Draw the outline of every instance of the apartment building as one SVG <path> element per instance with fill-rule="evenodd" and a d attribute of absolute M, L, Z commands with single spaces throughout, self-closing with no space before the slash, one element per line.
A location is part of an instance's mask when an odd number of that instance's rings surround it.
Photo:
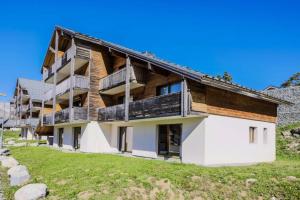
<path fill-rule="evenodd" d="M 4 116 L 5 120 L 6 119 L 3 126 L 4 129 L 14 130 L 18 130 L 18 128 L 16 128 L 16 117 L 15 112 L 16 114 L 15 107 L 16 107 L 15 104 L 15 99 L 11 99 L 9 103 L 9 111 L 8 116 Z"/>
<path fill-rule="evenodd" d="M 274 161 L 275 157 L 275 126 L 277 114 L 276 110 L 279 103 L 290 103 L 238 85 L 223 81 L 178 65 L 164 61 L 146 52 L 142 53 L 99 39 L 84 34 L 60 27 L 55 27 L 42 67 L 43 82 L 52 86 L 44 95 L 42 107 L 46 108 L 52 107 L 52 112 L 47 114 L 42 112 L 41 127 L 53 127 L 54 133 L 53 146 L 72 150 L 76 149 L 83 152 L 108 153 L 125 153 L 141 157 L 169 159 L 175 157 L 186 163 L 192 163 L 202 165 L 226 165 Z"/>
<path fill-rule="evenodd" d="M 29 140 L 36 139 L 36 130 L 40 122 L 40 118 L 44 92 L 48 90 L 52 86 L 41 81 L 27 79 L 21 78 L 17 79 L 16 87 L 14 93 L 14 102 L 10 103 L 16 107 L 13 109 L 15 113 L 13 118 L 16 123 L 16 127 L 21 129 L 21 135 L 23 139 L 27 139 Z M 48 111 L 45 107 L 44 112 Z"/>

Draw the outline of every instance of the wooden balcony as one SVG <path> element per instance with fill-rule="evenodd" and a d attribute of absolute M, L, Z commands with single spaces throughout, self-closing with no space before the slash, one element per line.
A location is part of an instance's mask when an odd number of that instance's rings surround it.
<path fill-rule="evenodd" d="M 55 123 L 67 123 L 71 121 L 84 121 L 88 120 L 88 115 L 87 108 L 81 107 L 73 107 L 71 110 L 73 118 L 74 119 L 70 120 L 70 116 L 69 114 L 70 110 L 71 109 L 67 108 L 55 113 Z"/>
<path fill-rule="evenodd" d="M 56 65 L 54 62 L 49 68 L 44 70 L 43 75 L 43 80 L 45 81 L 49 80 L 47 79 L 51 77 L 54 75 L 56 69 Z"/>
<path fill-rule="evenodd" d="M 172 93 L 174 94 L 163 95 L 132 102 L 129 103 L 129 120 L 136 120 L 140 119 L 153 118 L 171 116 L 176 116 L 181 115 L 181 93 Z M 120 121 L 124 120 L 125 113 L 125 109 L 124 104 L 120 104 L 122 105 L 118 105 L 110 107 L 102 108 L 98 110 L 98 120 L 103 122 L 108 121 Z"/>
<path fill-rule="evenodd" d="M 52 115 L 44 115 L 43 118 L 43 125 L 52 125 Z"/>
<path fill-rule="evenodd" d="M 109 95 L 113 95 L 125 91 L 126 73 L 126 68 L 124 68 L 107 76 L 101 79 L 99 83 L 99 87 L 100 93 Z M 132 89 L 144 86 L 144 85 L 146 78 L 146 74 L 144 70 L 142 68 L 138 67 L 131 67 L 130 74 L 130 88 Z"/>
<path fill-rule="evenodd" d="M 27 126 L 33 127 L 37 127 L 39 123 L 40 119 L 38 118 L 32 118 L 30 119 L 26 119 L 25 122 Z"/>
<path fill-rule="evenodd" d="M 69 78 L 65 80 L 58 85 L 56 87 L 56 96 L 58 96 L 58 99 L 65 100 L 69 99 L 69 94 L 70 88 L 73 88 L 74 92 L 74 96 L 76 96 L 84 93 L 88 91 L 90 87 L 89 82 L 89 78 L 85 76 L 76 75 L 74 76 Z"/>
<path fill-rule="evenodd" d="M 63 81 L 59 84 L 56 87 L 56 96 L 60 97 L 58 98 L 64 100 L 65 100 L 69 98 L 69 92 L 72 87 L 74 91 L 74 96 L 76 96 L 84 93 L 88 91 L 90 87 L 89 86 L 89 78 L 85 76 L 77 75 L 74 76 L 69 78 Z M 45 93 L 44 100 L 47 103 L 51 102 L 51 101 L 53 97 L 53 89 L 51 89 Z"/>
<path fill-rule="evenodd" d="M 75 58 L 75 64 L 74 68 L 75 72 L 77 70 L 88 62 L 90 58 L 90 50 L 83 47 L 78 46 L 74 47 L 71 47 L 64 53 L 62 57 L 58 58 L 58 60 L 48 69 L 44 71 L 43 75 L 43 79 L 47 82 L 53 83 L 53 76 L 56 70 L 57 74 L 57 82 L 59 82 L 65 78 L 70 75 L 70 67 L 71 63 L 70 62 L 73 57 Z"/>

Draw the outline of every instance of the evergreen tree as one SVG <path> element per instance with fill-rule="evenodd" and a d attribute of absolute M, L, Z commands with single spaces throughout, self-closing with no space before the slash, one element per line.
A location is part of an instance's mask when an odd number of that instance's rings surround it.
<path fill-rule="evenodd" d="M 284 88 L 292 86 L 300 86 L 300 72 L 293 74 L 288 80 L 281 84 L 281 87 Z"/>
<path fill-rule="evenodd" d="M 232 82 L 233 78 L 232 77 L 228 72 L 224 72 L 224 74 L 222 76 L 220 75 L 215 76 L 219 79 L 222 79 L 229 82 Z"/>

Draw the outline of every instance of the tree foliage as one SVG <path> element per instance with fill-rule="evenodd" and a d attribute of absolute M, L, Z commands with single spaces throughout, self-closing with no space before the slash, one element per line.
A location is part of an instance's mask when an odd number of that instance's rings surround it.
<path fill-rule="evenodd" d="M 233 78 L 232 77 L 228 72 L 223 72 L 225 73 L 221 76 L 222 75 L 217 75 L 218 80 L 219 79 L 222 79 L 229 82 L 232 82 Z"/>
<path fill-rule="evenodd" d="M 293 74 L 288 80 L 281 84 L 282 89 L 283 88 L 293 86 L 300 86 L 300 72 L 296 72 L 298 73 Z"/>

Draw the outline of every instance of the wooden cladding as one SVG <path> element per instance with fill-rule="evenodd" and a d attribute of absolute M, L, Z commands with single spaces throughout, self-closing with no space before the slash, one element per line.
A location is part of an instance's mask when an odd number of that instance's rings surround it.
<path fill-rule="evenodd" d="M 262 121 L 270 122 L 275 123 L 277 114 L 277 105 L 273 103 L 264 101 L 231 92 L 208 86 L 201 86 L 197 87 L 195 86 L 191 86 L 192 101 L 192 111 L 204 112 L 210 114 L 221 115 L 225 116 L 242 118 L 246 119 Z"/>
<path fill-rule="evenodd" d="M 87 108 L 81 107 L 73 107 L 71 110 L 73 118 L 70 121 L 70 110 L 71 109 L 67 108 L 55 113 L 55 123 L 60 123 L 69 122 L 73 120 L 83 120 L 83 121 L 87 120 Z"/>
<path fill-rule="evenodd" d="M 174 93 L 172 94 L 158 96 L 137 101 L 129 102 L 129 120 L 133 120 L 140 119 L 171 116 L 176 116 L 181 115 L 181 93 Z M 98 114 L 98 121 L 117 121 L 124 120 L 125 113 L 125 109 L 124 104 L 114 106 L 105 108 L 99 109 Z"/>

